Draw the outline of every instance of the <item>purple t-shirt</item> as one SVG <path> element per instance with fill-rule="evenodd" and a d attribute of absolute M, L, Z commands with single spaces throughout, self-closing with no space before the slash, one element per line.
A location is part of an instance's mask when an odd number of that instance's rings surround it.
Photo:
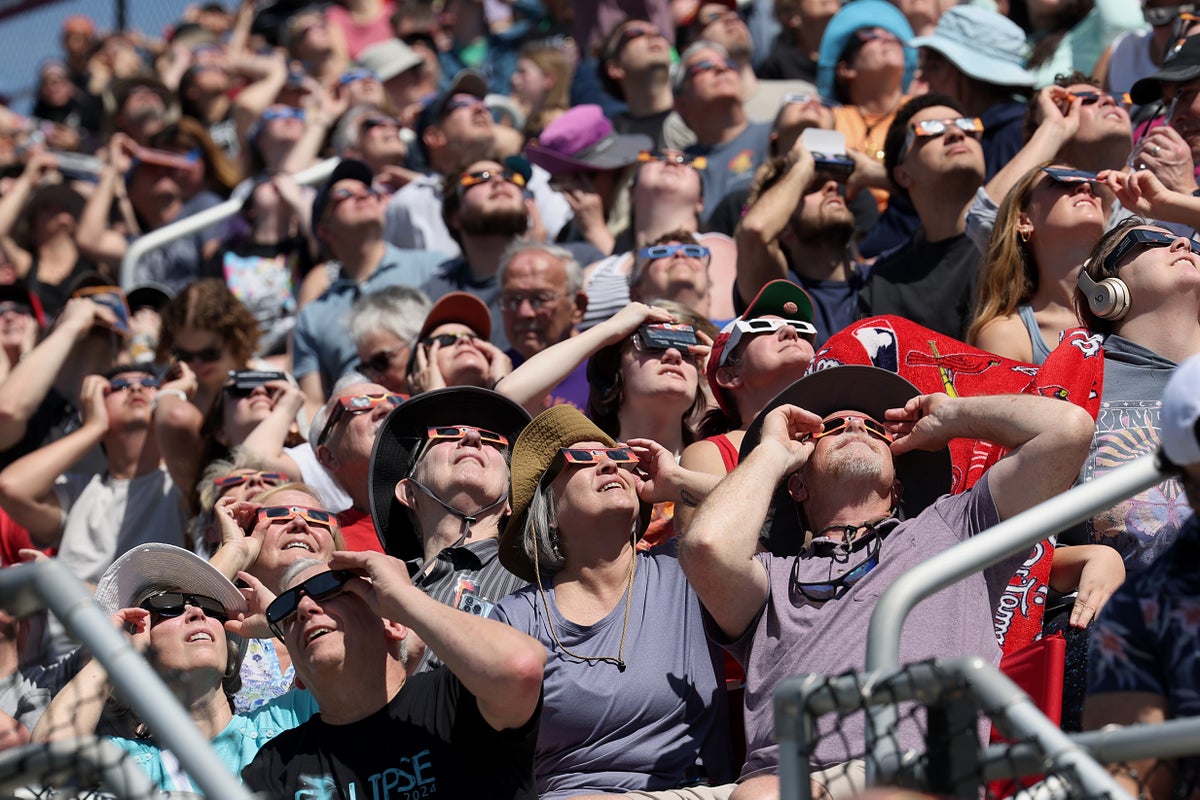
<path fill-rule="evenodd" d="M 590 386 L 587 379 L 586 360 L 577 365 L 561 382 L 551 389 L 546 398 L 545 407 L 549 408 L 556 405 L 569 404 L 586 413 Z M 515 350 L 511 349 L 505 352 L 512 360 L 514 369 L 524 363 L 525 359 Z"/>
<path fill-rule="evenodd" d="M 759 615 L 739 640 L 725 645 L 746 670 L 745 715 L 747 758 L 741 777 L 778 771 L 778 748 L 774 739 L 773 694 L 781 681 L 796 674 L 836 675 L 864 669 L 868 623 L 881 593 L 901 575 L 935 555 L 1000 522 L 985 475 L 973 489 L 963 494 L 943 497 L 912 521 L 881 523 L 885 532 L 878 564 L 839 598 L 816 605 L 791 588 L 794 566 L 797 580 L 806 584 L 827 581 L 831 574 L 830 558 L 806 554 L 785 558 L 762 552 L 756 556 L 769 575 L 769 595 Z M 993 615 L 1005 586 L 1024 558 L 1025 551 L 921 601 L 907 618 L 901 639 L 900 663 L 977 654 L 996 666 L 1001 654 L 994 632 Z M 818 740 L 811 762 L 816 770 L 863 756 L 865 738 L 863 713 L 846 716 L 827 715 L 818 721 Z M 902 718 L 898 739 L 901 749 L 921 746 L 922 734 L 915 720 Z M 722 642 L 724 637 L 706 613 L 706 624 L 711 636 Z M 847 563 L 851 569 L 864 555 L 856 550 Z"/>

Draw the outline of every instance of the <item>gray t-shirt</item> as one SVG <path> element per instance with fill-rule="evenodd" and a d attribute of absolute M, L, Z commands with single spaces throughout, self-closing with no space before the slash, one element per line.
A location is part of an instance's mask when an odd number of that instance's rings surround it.
<path fill-rule="evenodd" d="M 627 667 L 623 673 L 612 663 L 589 662 L 565 655 L 547 625 L 546 606 L 536 586 L 527 586 L 499 602 L 491 615 L 545 643 L 548 653 L 544 682 L 544 701 L 535 759 L 537 790 L 541 800 L 581 794 L 666 789 L 686 784 L 690 779 L 705 776 L 713 786 L 730 781 L 728 718 L 721 654 L 705 637 L 700 607 L 679 566 L 672 541 L 639 556 L 626 629 L 624 597 L 605 618 L 588 627 L 571 623 L 558 612 L 552 580 L 543 581 L 556 635 L 564 647 L 580 655 L 616 657 L 620 648 Z"/>
<path fill-rule="evenodd" d="M 837 598 L 816 605 L 792 588 L 793 577 L 804 584 L 825 581 L 837 571 L 830 558 L 803 553 L 797 557 L 781 557 L 765 552 L 756 556 L 769 575 L 769 595 L 760 614 L 741 637 L 727 647 L 746 670 L 745 715 L 747 761 L 741 776 L 778 771 L 778 749 L 774 737 L 774 692 L 781 681 L 796 674 L 836 675 L 865 669 L 867 627 L 879 597 L 901 574 L 1000 521 L 985 475 L 968 493 L 944 496 L 912 521 L 881 523 L 881 531 L 887 531 L 881 547 L 878 565 Z M 919 603 L 906 620 L 900 646 L 900 663 L 905 664 L 936 658 L 978 655 L 997 665 L 1001 655 L 994 631 L 993 616 L 1005 587 L 1027 554 L 1024 550 L 981 573 L 977 573 Z M 865 749 L 864 716 L 861 711 L 842 718 L 830 714 L 818 720 L 818 739 L 812 760 L 813 769 L 829 767 L 863 755 Z M 920 747 L 923 737 L 915 719 L 903 714 L 897 741 L 902 749 Z M 857 549 L 846 562 L 851 569 L 864 555 Z M 721 633 L 706 615 L 711 633 L 720 640 Z"/>

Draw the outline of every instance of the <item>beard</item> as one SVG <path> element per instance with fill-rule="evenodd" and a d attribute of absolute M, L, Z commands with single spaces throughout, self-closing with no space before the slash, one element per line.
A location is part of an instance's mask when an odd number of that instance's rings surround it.
<path fill-rule="evenodd" d="M 795 221 L 795 233 L 802 245 L 817 247 L 831 246 L 842 247 L 848 245 L 855 232 L 855 220 L 848 208 L 843 208 L 840 212 L 821 210 L 818 220 L 813 220 L 803 217 Z"/>
<path fill-rule="evenodd" d="M 857 448 L 844 447 L 835 449 L 829 456 L 824 466 L 832 480 L 839 484 L 850 482 L 859 483 L 878 478 L 881 474 L 881 467 L 878 457 L 872 458 L 866 458 L 863 454 L 856 452 Z"/>
<path fill-rule="evenodd" d="M 519 237 L 527 232 L 529 224 L 528 213 L 523 202 L 518 207 L 484 210 L 464 208 L 459 215 L 459 226 L 462 233 L 479 236 L 492 236 Z"/>

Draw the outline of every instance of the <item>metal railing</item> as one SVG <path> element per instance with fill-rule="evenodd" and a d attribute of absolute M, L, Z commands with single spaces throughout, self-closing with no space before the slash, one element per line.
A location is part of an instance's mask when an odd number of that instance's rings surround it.
<path fill-rule="evenodd" d="M 238 199 L 229 199 L 219 204 L 142 235 L 130 243 L 120 265 L 119 280 L 121 287 L 127 291 L 136 283 L 135 275 L 136 265 L 143 255 L 175 240 L 192 234 L 207 227 L 225 220 L 237 214 L 245 201 Z M 301 185 L 313 185 L 324 181 L 342 159 L 333 157 L 294 174 L 293 179 Z"/>

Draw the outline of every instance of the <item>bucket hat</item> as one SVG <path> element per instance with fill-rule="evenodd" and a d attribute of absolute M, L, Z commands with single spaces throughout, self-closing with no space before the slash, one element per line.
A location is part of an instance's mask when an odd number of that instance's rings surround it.
<path fill-rule="evenodd" d="M 933 33 L 910 41 L 909 46 L 913 48 L 926 47 L 939 53 L 967 76 L 985 83 L 999 86 L 1032 87 L 1035 81 L 1034 76 L 1024 68 L 1027 55 L 1026 35 L 1018 25 L 999 13 L 978 6 L 954 6 L 942 14 Z"/>

